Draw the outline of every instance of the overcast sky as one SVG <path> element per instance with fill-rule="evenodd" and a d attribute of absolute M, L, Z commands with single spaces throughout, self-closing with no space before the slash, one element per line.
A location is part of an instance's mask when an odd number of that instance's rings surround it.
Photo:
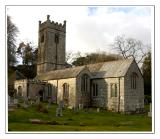
<path fill-rule="evenodd" d="M 85 6 L 7 6 L 7 14 L 11 16 L 12 22 L 16 24 L 20 32 L 17 39 L 17 44 L 22 41 L 27 42 L 33 42 L 37 47 L 38 37 L 38 22 L 40 19 L 43 23 L 46 19 L 48 14 L 50 15 L 50 19 L 56 22 L 62 23 L 65 19 L 67 22 L 66 45 L 66 50 L 75 52 L 79 51 L 84 53 L 86 52 L 105 51 L 111 54 L 113 50 L 108 47 L 114 42 L 114 38 L 118 35 L 124 35 L 127 37 L 131 37 L 139 40 L 143 42 L 143 44 L 151 44 L 151 26 L 153 23 L 153 18 L 151 12 L 151 7 L 138 6 L 136 7 L 130 6 L 122 7 L 116 6 L 112 7 L 108 6 L 100 6 L 96 7 L 90 6 L 91 7 Z"/>

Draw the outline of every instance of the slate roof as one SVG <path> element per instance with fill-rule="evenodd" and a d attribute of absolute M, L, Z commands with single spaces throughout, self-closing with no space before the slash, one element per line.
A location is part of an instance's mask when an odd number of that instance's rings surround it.
<path fill-rule="evenodd" d="M 128 59 L 124 60 L 120 60 L 116 61 L 105 62 L 101 67 L 96 73 L 91 73 L 93 74 L 93 78 L 100 78 L 115 77 L 121 77 L 125 76 L 125 75 L 127 72 L 131 64 L 134 60 L 135 59 Z"/>
<path fill-rule="evenodd" d="M 43 74 L 36 76 L 36 79 L 43 80 L 59 79 L 62 79 L 76 77 L 84 68 L 85 70 L 85 66 L 77 66 L 79 67 L 68 68 L 59 70 L 55 70 L 47 72 Z"/>
<path fill-rule="evenodd" d="M 12 73 L 8 79 L 8 83 L 11 84 L 13 84 L 15 80 L 26 79 L 26 78 L 22 73 L 17 70 L 16 71 Z"/>
<path fill-rule="evenodd" d="M 61 79 L 68 78 L 76 77 L 80 72 L 86 68 L 88 68 L 92 75 L 92 78 L 99 78 L 116 77 L 120 77 L 125 76 L 126 73 L 128 69 L 133 61 L 133 59 L 125 59 L 127 60 L 122 60 L 106 62 L 99 63 L 86 65 L 87 66 L 79 66 L 71 68 L 69 68 L 58 70 L 50 71 L 40 75 L 36 77 L 36 79 L 43 80 Z"/>

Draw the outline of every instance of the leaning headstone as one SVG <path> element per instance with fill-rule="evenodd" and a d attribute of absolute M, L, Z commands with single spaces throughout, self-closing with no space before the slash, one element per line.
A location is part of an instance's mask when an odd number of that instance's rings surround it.
<path fill-rule="evenodd" d="M 152 104 L 150 102 L 150 111 L 148 112 L 148 116 L 151 117 L 152 117 Z"/>

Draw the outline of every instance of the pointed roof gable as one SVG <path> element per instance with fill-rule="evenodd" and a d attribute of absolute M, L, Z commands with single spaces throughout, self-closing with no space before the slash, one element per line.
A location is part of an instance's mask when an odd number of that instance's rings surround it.
<path fill-rule="evenodd" d="M 98 78 L 113 77 L 118 77 L 125 76 L 125 75 L 127 72 L 131 64 L 134 60 L 135 59 L 124 59 L 126 60 L 121 60 L 115 61 L 105 62 L 101 67 L 97 73 L 96 72 L 95 76 L 92 77 L 94 78 Z"/>
<path fill-rule="evenodd" d="M 17 70 L 15 71 L 9 76 L 8 80 L 9 84 L 13 84 L 15 80 L 26 79 L 26 78 L 22 73 Z"/>

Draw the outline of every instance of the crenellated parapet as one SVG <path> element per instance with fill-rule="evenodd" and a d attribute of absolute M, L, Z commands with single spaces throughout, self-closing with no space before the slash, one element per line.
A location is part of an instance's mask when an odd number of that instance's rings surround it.
<path fill-rule="evenodd" d="M 61 31 L 65 33 L 66 31 L 66 21 L 64 21 L 62 25 L 62 23 L 55 22 L 50 20 L 50 15 L 47 15 L 47 20 L 46 21 L 42 23 L 43 22 L 39 21 L 39 31 L 46 29 L 44 28 L 49 28 Z"/>

